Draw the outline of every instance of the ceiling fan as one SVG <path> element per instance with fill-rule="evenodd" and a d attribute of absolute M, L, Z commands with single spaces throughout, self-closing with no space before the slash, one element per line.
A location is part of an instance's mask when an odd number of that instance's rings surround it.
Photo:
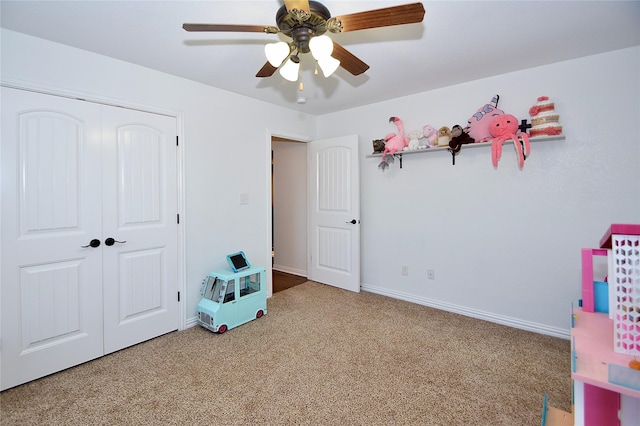
<path fill-rule="evenodd" d="M 192 32 L 259 32 L 269 34 L 281 33 L 293 40 L 288 43 L 282 42 L 266 44 L 265 51 L 268 60 L 255 77 L 270 77 L 279 67 L 281 76 L 291 81 L 297 81 L 300 61 L 299 54 L 311 52 L 327 78 L 339 65 L 353 75 L 359 75 L 370 69 L 368 65 L 339 44 L 332 41 L 325 33 L 329 32 L 336 33 L 423 22 L 425 10 L 421 2 L 389 7 L 333 17 L 325 6 L 316 1 L 300 0 L 286 0 L 276 13 L 276 26 L 245 25 L 235 24 L 207 24 L 187 23 L 183 24 L 183 29 Z"/>

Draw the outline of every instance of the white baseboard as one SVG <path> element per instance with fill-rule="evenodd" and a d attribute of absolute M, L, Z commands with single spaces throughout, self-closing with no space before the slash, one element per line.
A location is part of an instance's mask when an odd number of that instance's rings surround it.
<path fill-rule="evenodd" d="M 277 271 L 299 276 L 307 278 L 306 277 L 308 276 L 306 270 L 297 269 L 284 266 L 280 265 L 274 264 L 272 268 L 275 271 Z"/>
<path fill-rule="evenodd" d="M 570 338 L 570 330 L 540 324 L 478 310 L 434 300 L 371 285 L 361 284 L 361 289 L 365 291 L 430 307 L 490 322 L 508 326 L 519 329 L 569 340 Z"/>
<path fill-rule="evenodd" d="M 195 317 L 188 318 L 186 322 L 185 329 L 187 329 L 198 325 L 197 318 L 197 317 L 193 316 Z"/>
<path fill-rule="evenodd" d="M 361 289 L 365 291 L 429 307 L 499 324 L 554 337 L 570 340 L 570 330 L 553 327 L 509 317 L 478 310 L 425 298 L 401 292 L 393 291 L 380 287 L 363 284 L 361 284 Z M 187 319 L 185 329 L 198 325 L 196 316 Z M 293 273 L 287 271 L 282 272 Z"/>

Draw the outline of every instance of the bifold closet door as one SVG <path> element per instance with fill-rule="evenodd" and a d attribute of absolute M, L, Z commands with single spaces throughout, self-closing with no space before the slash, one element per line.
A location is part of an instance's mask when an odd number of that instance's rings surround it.
<path fill-rule="evenodd" d="M 177 277 L 176 173 L 175 118 L 167 117 L 9 88 L 2 88 L 1 205 L 0 215 L 1 229 L 0 263 L 1 269 L 1 388 L 5 389 L 64 369 L 178 328 Z"/>

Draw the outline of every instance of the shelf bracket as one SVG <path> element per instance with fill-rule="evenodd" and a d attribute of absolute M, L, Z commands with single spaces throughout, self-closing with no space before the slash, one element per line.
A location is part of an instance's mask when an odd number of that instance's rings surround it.
<path fill-rule="evenodd" d="M 399 168 L 402 169 L 402 158 L 403 158 L 401 153 L 396 153 L 392 155 L 395 155 L 393 156 L 399 159 Z"/>

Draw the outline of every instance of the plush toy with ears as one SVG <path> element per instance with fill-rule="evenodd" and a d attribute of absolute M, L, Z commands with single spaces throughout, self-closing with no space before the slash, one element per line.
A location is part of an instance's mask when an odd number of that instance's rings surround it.
<path fill-rule="evenodd" d="M 423 134 L 424 138 L 426 141 L 425 147 L 434 147 L 438 145 L 438 133 L 436 129 L 432 126 L 428 124 L 424 126 L 423 127 Z"/>
<path fill-rule="evenodd" d="M 442 127 L 438 129 L 438 146 L 440 147 L 444 147 L 449 146 L 449 143 L 451 139 L 451 131 L 449 127 L 445 126 Z"/>
<path fill-rule="evenodd" d="M 372 140 L 373 149 L 373 153 L 381 153 L 383 152 L 385 147 L 385 143 L 383 139 L 374 139 L 376 140 Z"/>
<path fill-rule="evenodd" d="M 409 141 L 408 142 L 408 146 L 403 149 L 406 151 L 414 151 L 419 149 L 420 147 L 420 140 L 423 136 L 422 131 L 418 130 L 414 130 L 414 131 L 409 132 L 408 137 Z"/>
<path fill-rule="evenodd" d="M 451 138 L 449 144 L 449 150 L 452 154 L 453 158 L 452 159 L 454 166 L 455 164 L 455 157 L 459 152 L 463 144 L 473 143 L 474 141 L 463 129 L 460 125 L 453 125 L 451 132 Z"/>
<path fill-rule="evenodd" d="M 476 141 L 467 133 L 463 131 L 465 130 L 459 125 L 454 125 L 451 131 L 452 139 L 451 137 L 450 147 L 452 143 L 456 145 L 471 144 Z"/>

